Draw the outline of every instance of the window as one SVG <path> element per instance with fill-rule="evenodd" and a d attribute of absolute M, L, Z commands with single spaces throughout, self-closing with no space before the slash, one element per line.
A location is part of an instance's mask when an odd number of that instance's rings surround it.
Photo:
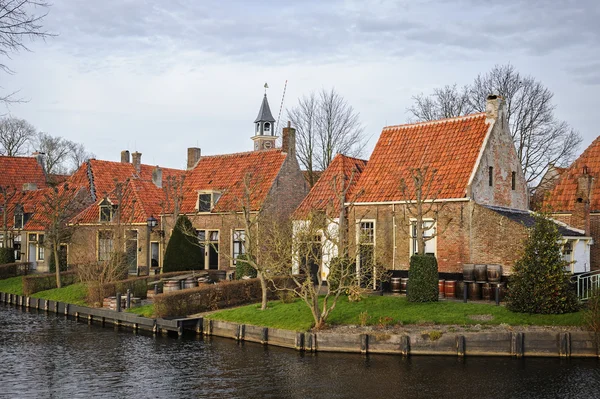
<path fill-rule="evenodd" d="M 37 234 L 33 233 L 29 233 L 31 234 L 28 234 L 28 241 L 33 242 L 37 241 Z"/>
<path fill-rule="evenodd" d="M 98 261 L 109 261 L 113 251 L 114 241 L 113 236 L 113 232 L 109 230 L 102 230 L 98 232 Z"/>
<path fill-rule="evenodd" d="M 220 198 L 222 193 L 216 192 L 205 193 L 198 193 L 198 201 L 197 206 L 198 212 L 210 212 L 214 207 Z"/>
<path fill-rule="evenodd" d="M 158 267 L 159 265 L 159 243 L 157 242 L 151 242 L 151 266 L 154 267 Z"/>
<path fill-rule="evenodd" d="M 258 133 L 260 130 L 260 123 L 256 123 L 256 132 Z"/>
<path fill-rule="evenodd" d="M 563 259 L 567 262 L 569 262 L 569 264 L 565 266 L 565 270 L 569 272 L 572 272 L 572 266 L 573 258 L 572 260 L 573 246 L 572 241 L 567 241 L 563 243 L 562 251 Z"/>
<path fill-rule="evenodd" d="M 431 220 L 426 220 L 428 221 L 423 221 L 423 235 L 425 238 L 425 254 L 436 256 L 436 237 L 433 236 L 435 232 L 435 221 Z M 418 246 L 417 233 L 417 226 L 416 221 L 411 221 L 411 255 L 417 254 L 419 250 Z"/>
<path fill-rule="evenodd" d="M 4 236 L 1 232 L 0 234 L 0 248 L 3 248 L 4 246 Z"/>
<path fill-rule="evenodd" d="M 17 261 L 21 260 L 21 235 L 18 235 L 13 238 L 13 247 L 15 259 Z"/>
<path fill-rule="evenodd" d="M 493 167 L 490 166 L 488 171 L 489 173 L 489 185 L 490 187 L 493 186 Z"/>
<path fill-rule="evenodd" d="M 219 239 L 219 231 L 210 231 L 209 235 L 210 239 L 210 241 L 218 241 Z"/>
<path fill-rule="evenodd" d="M 43 234 L 42 234 L 41 233 L 38 237 L 37 250 L 38 248 L 38 260 L 43 261 L 45 258 L 44 236 Z"/>
<path fill-rule="evenodd" d="M 15 208 L 14 215 L 14 227 L 15 229 L 19 229 L 23 228 L 25 222 L 24 221 L 24 214 L 22 205 L 18 204 L 17 204 Z"/>
<path fill-rule="evenodd" d="M 233 233 L 233 247 L 232 252 L 233 262 L 234 266 L 239 255 L 245 254 L 245 230 L 235 230 Z"/>
<path fill-rule="evenodd" d="M 516 188 L 516 172 L 513 171 L 511 177 L 511 182 L 512 190 L 515 190 Z"/>
<path fill-rule="evenodd" d="M 111 222 L 113 219 L 114 213 L 117 208 L 117 205 L 116 205 L 111 204 L 106 198 L 99 204 L 100 212 L 99 218 L 100 222 Z"/>
<path fill-rule="evenodd" d="M 359 223 L 358 239 L 359 245 L 359 269 L 363 269 L 372 267 L 374 263 L 375 230 L 375 221 L 364 221 Z"/>

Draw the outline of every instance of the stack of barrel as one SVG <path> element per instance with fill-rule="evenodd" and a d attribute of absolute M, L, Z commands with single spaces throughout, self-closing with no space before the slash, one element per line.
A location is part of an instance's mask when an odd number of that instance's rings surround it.
<path fill-rule="evenodd" d="M 505 287 L 505 283 L 501 283 L 502 273 L 502 266 L 495 264 L 463 264 L 463 275 L 464 281 L 457 283 L 456 288 L 457 296 L 461 298 L 463 297 L 464 284 L 467 286 L 468 295 L 468 299 L 475 300 L 495 300 L 496 287 L 499 290 L 500 300 L 504 297 Z"/>
<path fill-rule="evenodd" d="M 440 279 L 438 283 L 438 290 L 439 296 L 438 294 L 439 299 L 441 299 L 446 298 L 451 299 L 455 298 L 456 285 L 457 281 L 455 280 L 450 280 Z"/>
<path fill-rule="evenodd" d="M 392 293 L 401 294 L 406 294 L 407 292 L 408 278 L 392 277 L 390 282 L 391 290 Z"/>

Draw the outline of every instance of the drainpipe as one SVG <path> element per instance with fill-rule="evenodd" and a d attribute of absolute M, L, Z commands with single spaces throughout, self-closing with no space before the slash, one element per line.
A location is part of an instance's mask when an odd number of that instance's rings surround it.
<path fill-rule="evenodd" d="M 396 229 L 395 208 L 395 204 L 392 204 L 392 213 L 393 233 L 393 250 L 392 269 L 394 270 L 396 269 L 395 265 L 396 251 Z"/>

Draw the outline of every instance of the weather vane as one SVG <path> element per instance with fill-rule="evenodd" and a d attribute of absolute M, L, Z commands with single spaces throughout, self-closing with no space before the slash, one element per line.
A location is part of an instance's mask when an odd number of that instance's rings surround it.
<path fill-rule="evenodd" d="M 265 83 L 264 86 L 265 91 L 265 95 L 266 95 L 266 91 L 269 87 L 267 83 Z"/>

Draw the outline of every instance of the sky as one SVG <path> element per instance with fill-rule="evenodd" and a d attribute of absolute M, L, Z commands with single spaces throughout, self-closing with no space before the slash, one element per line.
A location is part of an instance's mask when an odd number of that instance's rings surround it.
<path fill-rule="evenodd" d="M 580 152 L 600 134 L 599 90 L 600 73 L 600 1 L 510 0 L 495 2 L 468 0 L 447 1 L 325 0 L 280 1 L 146 0 L 55 0 L 43 22 L 45 29 L 57 36 L 27 44 L 31 52 L 20 52 L 5 62 L 16 73 L 0 75 L 0 88 L 5 92 L 17 91 L 28 102 L 12 105 L 3 113 L 26 119 L 39 130 L 83 143 L 98 159 L 119 161 L 121 150 L 141 151 L 143 163 L 170 167 L 185 168 L 187 147 L 200 146 L 204 155 L 251 151 L 254 122 L 261 103 L 266 81 L 272 113 L 278 119 L 285 82 L 287 86 L 280 126 L 286 124 L 285 108 L 294 106 L 300 96 L 333 86 L 359 114 L 369 140 L 364 156 L 368 158 L 384 126 L 407 123 L 413 96 L 447 84 L 465 84 L 499 64 L 511 63 L 519 72 L 536 77 L 554 93 L 555 114 L 581 133 L 583 141 Z"/>

